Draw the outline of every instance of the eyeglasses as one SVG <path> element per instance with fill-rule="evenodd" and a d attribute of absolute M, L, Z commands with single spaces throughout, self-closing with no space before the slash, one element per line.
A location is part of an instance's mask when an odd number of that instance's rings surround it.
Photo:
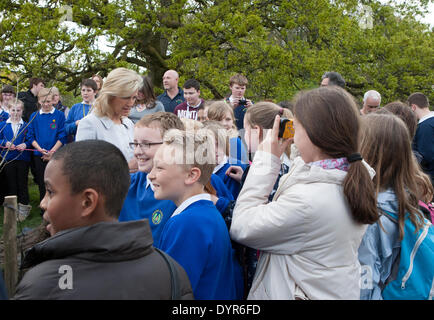
<path fill-rule="evenodd" d="M 137 147 L 139 147 L 143 150 L 149 149 L 152 145 L 156 145 L 163 144 L 163 142 L 154 142 L 144 143 L 133 142 L 129 143 L 129 146 L 134 149 Z"/>

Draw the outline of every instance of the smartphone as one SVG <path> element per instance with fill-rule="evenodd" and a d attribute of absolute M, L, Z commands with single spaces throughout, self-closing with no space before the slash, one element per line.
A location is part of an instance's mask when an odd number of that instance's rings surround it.
<path fill-rule="evenodd" d="M 285 139 L 289 139 L 294 137 L 294 131 L 293 120 L 292 120 L 285 118 L 281 118 L 280 120 L 279 133 L 278 137 L 281 138 Z"/>

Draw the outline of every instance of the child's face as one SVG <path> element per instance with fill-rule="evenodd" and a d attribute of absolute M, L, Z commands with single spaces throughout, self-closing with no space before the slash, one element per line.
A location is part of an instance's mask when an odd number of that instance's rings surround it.
<path fill-rule="evenodd" d="M 59 103 L 60 97 L 58 93 L 53 93 L 52 96 L 52 103 L 53 105 L 57 105 L 58 101 Z"/>
<path fill-rule="evenodd" d="M 245 92 L 246 90 L 246 86 L 242 85 L 240 85 L 235 83 L 230 86 L 231 92 L 233 97 L 240 98 L 244 97 Z"/>
<path fill-rule="evenodd" d="M 260 130 L 258 126 L 256 126 L 252 128 L 248 121 L 247 117 L 244 117 L 244 122 L 245 136 L 244 136 L 249 152 L 254 153 L 255 153 L 261 141 Z"/>
<path fill-rule="evenodd" d="M 47 229 L 52 236 L 58 232 L 64 230 L 80 226 L 81 208 L 81 202 L 83 201 L 80 194 L 72 195 L 68 178 L 63 173 L 63 160 L 50 160 L 47 165 L 44 176 L 44 180 L 46 189 L 46 193 L 40 204 L 40 207 L 45 210 L 43 217 L 49 223 Z"/>
<path fill-rule="evenodd" d="M 148 176 L 154 187 L 154 197 L 159 200 L 166 199 L 174 201 L 176 203 L 183 198 L 185 190 L 185 181 L 188 176 L 188 173 L 183 166 L 175 163 L 175 152 L 174 148 L 163 144 L 157 151 L 154 157 L 152 169 Z"/>
<path fill-rule="evenodd" d="M 91 87 L 83 86 L 81 88 L 81 95 L 83 99 L 83 101 L 87 104 L 88 104 L 94 101 L 96 93 Z"/>
<path fill-rule="evenodd" d="M 102 89 L 101 88 L 101 82 L 99 78 L 98 77 L 95 77 L 91 79 L 94 80 L 96 82 L 98 90 Z"/>
<path fill-rule="evenodd" d="M 305 163 L 309 163 L 318 160 L 322 153 L 320 149 L 315 145 L 312 142 L 303 126 L 294 118 L 294 127 L 295 131 L 294 138 L 294 142 L 298 149 L 302 158 Z"/>
<path fill-rule="evenodd" d="M 199 95 L 200 97 L 200 90 L 196 90 L 195 88 L 184 88 L 184 97 L 188 104 L 192 106 L 194 106 L 198 104 L 200 100 Z"/>
<path fill-rule="evenodd" d="M 218 121 L 226 128 L 224 129 L 228 130 L 232 129 L 233 125 L 233 120 L 231 114 L 228 112 L 227 112 L 222 120 Z"/>
<path fill-rule="evenodd" d="M 7 105 L 9 101 L 13 101 L 11 100 L 15 99 L 15 94 L 7 92 L 5 93 L 0 94 L 2 95 L 2 103 L 5 105 Z"/>
<path fill-rule="evenodd" d="M 216 164 L 219 164 L 223 162 L 224 158 L 226 155 L 225 150 L 226 146 L 221 146 L 217 141 L 215 145 L 216 160 Z"/>
<path fill-rule="evenodd" d="M 134 148 L 134 154 L 136 158 L 138 163 L 138 167 L 139 171 L 148 173 L 152 170 L 154 156 L 157 151 L 161 146 L 161 144 L 146 145 L 146 143 L 158 143 L 162 142 L 162 137 L 160 131 L 157 127 L 134 127 L 134 142 L 145 144 L 142 146 L 138 146 Z"/>
<path fill-rule="evenodd" d="M 51 111 L 52 107 L 53 100 L 51 95 L 48 95 L 44 97 L 40 97 L 38 100 L 39 104 L 40 104 L 43 111 L 47 112 Z"/>
<path fill-rule="evenodd" d="M 12 121 L 18 122 L 21 118 L 22 116 L 23 110 L 21 106 L 13 105 L 9 110 L 10 116 Z"/>

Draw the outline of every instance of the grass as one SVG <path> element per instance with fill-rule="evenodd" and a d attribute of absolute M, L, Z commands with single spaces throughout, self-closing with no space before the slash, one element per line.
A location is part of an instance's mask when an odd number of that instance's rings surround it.
<path fill-rule="evenodd" d="M 24 228 L 29 228 L 31 229 L 36 227 L 41 224 L 42 218 L 40 213 L 39 202 L 39 191 L 38 186 L 33 182 L 33 177 L 30 173 L 28 180 L 30 204 L 32 206 L 31 213 L 24 222 L 17 222 L 17 231 L 18 235 Z M 0 213 L 0 238 L 3 234 L 4 212 L 4 208 L 5 207 L 1 206 Z"/>

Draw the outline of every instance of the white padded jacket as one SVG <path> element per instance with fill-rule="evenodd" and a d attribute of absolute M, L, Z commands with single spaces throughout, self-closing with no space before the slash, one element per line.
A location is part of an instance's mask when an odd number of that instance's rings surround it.
<path fill-rule="evenodd" d="M 356 223 L 352 218 L 349 206 L 343 192 L 342 183 L 347 173 L 337 169 L 326 170 L 317 166 L 306 165 L 300 156 L 296 158 L 290 171 L 280 179 L 280 183 L 272 202 L 267 203 L 267 198 L 274 185 L 280 166 L 280 159 L 266 152 L 258 150 L 234 209 L 230 235 L 235 241 L 261 251 L 260 258 L 248 299 L 323 299 L 360 299 L 360 265 L 358 261 L 358 249 L 367 226 Z M 375 171 L 364 162 L 370 173 L 371 177 L 375 176 Z"/>

